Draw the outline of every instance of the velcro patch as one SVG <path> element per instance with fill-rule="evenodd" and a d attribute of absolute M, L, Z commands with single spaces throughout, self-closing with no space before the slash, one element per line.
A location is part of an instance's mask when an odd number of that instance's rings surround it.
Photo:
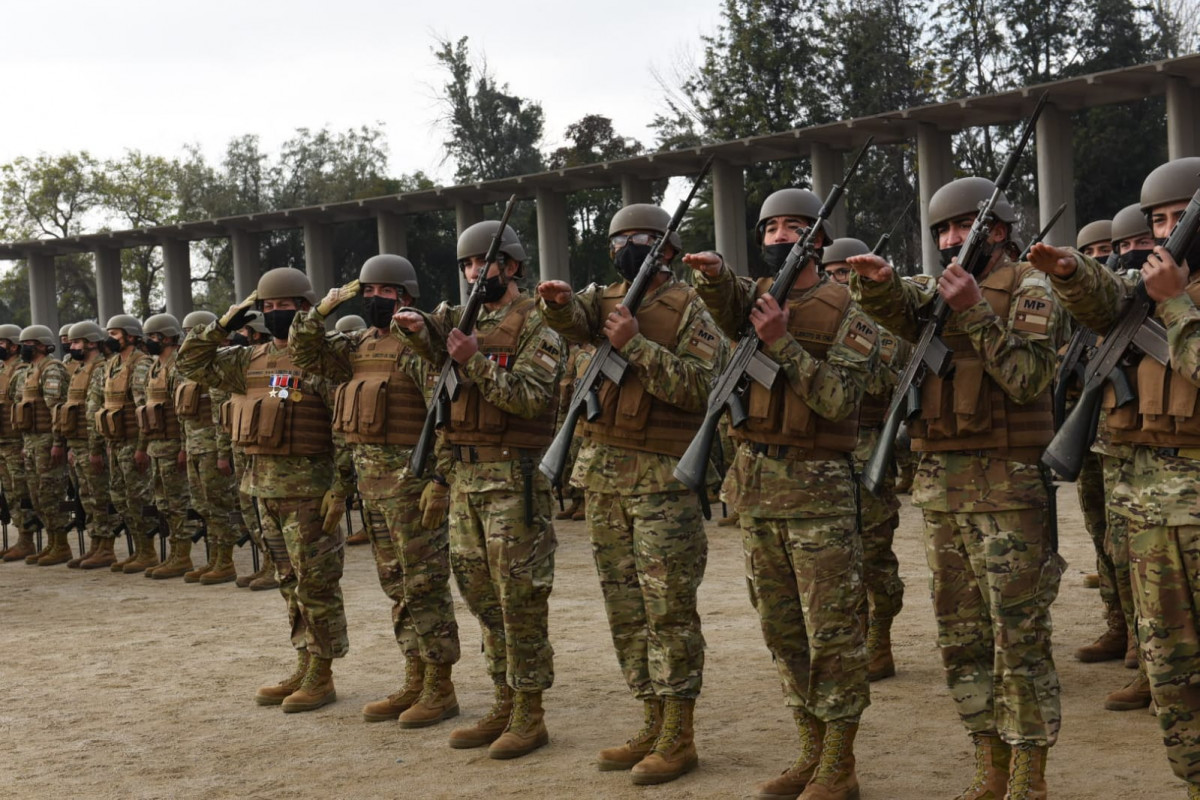
<path fill-rule="evenodd" d="M 1050 300 L 1036 297 L 1023 297 L 1018 302 L 1013 325 L 1014 330 L 1042 334 L 1046 333 L 1053 310 L 1053 304 Z"/>
<path fill-rule="evenodd" d="M 696 329 L 687 346 L 686 353 L 693 355 L 710 362 L 715 356 L 719 343 L 719 339 L 716 333 L 712 331 L 705 325 Z"/>
<path fill-rule="evenodd" d="M 553 373 L 557 371 L 559 362 L 560 352 L 559 348 L 551 342 L 543 340 L 533 357 L 533 361 L 547 371 Z"/>
<path fill-rule="evenodd" d="M 844 340 L 845 344 L 862 355 L 870 355 L 878 336 L 878 331 L 874 326 L 862 319 L 855 319 L 852 323 L 849 331 Z"/>

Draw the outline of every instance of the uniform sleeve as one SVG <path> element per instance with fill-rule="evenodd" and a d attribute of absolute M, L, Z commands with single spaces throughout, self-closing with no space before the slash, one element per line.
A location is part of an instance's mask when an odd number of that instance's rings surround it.
<path fill-rule="evenodd" d="M 314 308 L 308 311 L 301 311 L 295 316 L 289 333 L 288 350 L 293 361 L 300 369 L 329 378 L 337 383 L 345 382 L 353 376 L 353 369 L 349 356 L 354 344 L 347 336 L 339 334 L 329 335 L 325 327 L 325 317 Z"/>
<path fill-rule="evenodd" d="M 69 379 L 66 369 L 62 363 L 55 360 L 43 371 L 41 388 L 44 401 L 51 410 L 52 417 L 56 408 L 66 401 Z M 60 432 L 56 430 L 53 437 L 56 444 L 63 445 L 65 441 Z"/>
<path fill-rule="evenodd" d="M 146 389 L 153 358 L 141 358 L 133 368 L 133 372 L 130 379 L 130 390 L 135 406 L 142 407 L 146 405 Z M 143 432 L 139 425 L 135 451 L 144 452 L 146 447 L 146 441 Z"/>
<path fill-rule="evenodd" d="M 711 384 L 723 368 L 728 356 L 727 340 L 721 334 L 699 298 L 694 298 L 682 316 L 677 345 L 673 351 L 637 333 L 620 351 L 635 369 L 646 391 L 655 397 L 685 411 L 699 412 L 705 409 Z"/>
<path fill-rule="evenodd" d="M 891 396 L 898 382 L 900 374 L 907 365 L 912 353 L 912 345 L 883 328 L 878 330 L 880 346 L 879 359 L 880 368 L 870 374 L 866 388 L 867 393 L 874 396 Z"/>
<path fill-rule="evenodd" d="M 559 335 L 547 326 L 539 313 L 534 312 L 528 316 L 518 338 L 518 346 L 512 365 L 506 370 L 480 352 L 476 352 L 462 367 L 464 374 L 477 384 L 484 398 L 505 412 L 530 419 L 541 415 L 557 401 L 556 386 L 565 364 L 566 348 Z"/>
<path fill-rule="evenodd" d="M 107 374 L 108 364 L 104 363 L 93 370 L 88 387 L 86 405 L 86 424 L 89 452 L 94 455 L 104 455 L 106 450 L 106 442 L 99 430 L 95 415 L 103 408 L 104 396 L 104 385 Z"/>
<path fill-rule="evenodd" d="M 893 333 L 906 341 L 914 342 L 920 337 L 923 310 L 935 301 L 936 280 L 931 276 L 918 276 L 906 279 L 894 271 L 888 281 L 877 281 L 864 280 L 856 273 L 851 275 L 851 289 L 854 299 L 868 316 Z"/>
<path fill-rule="evenodd" d="M 1105 331 L 1119 318 L 1132 294 L 1136 279 L 1116 274 L 1098 261 L 1075 252 L 1076 271 L 1067 278 L 1051 277 L 1050 282 L 1055 296 L 1064 309 L 1081 324 L 1096 331 Z"/>
<path fill-rule="evenodd" d="M 461 309 L 443 302 L 430 314 L 415 308 L 402 309 L 420 314 L 425 322 L 424 330 L 411 334 L 394 323 L 391 329 L 393 334 L 409 345 L 418 355 L 439 368 L 447 357 L 446 340 L 449 332 L 457 323 Z"/>
<path fill-rule="evenodd" d="M 212 423 L 216 433 L 216 440 L 219 458 L 232 461 L 232 451 L 231 436 L 221 421 L 221 408 L 230 397 L 229 393 L 217 388 L 209 388 Z"/>
<path fill-rule="evenodd" d="M 181 346 L 177 362 L 179 371 L 186 377 L 211 388 L 218 388 L 231 393 L 245 393 L 245 372 L 251 356 L 250 347 L 221 347 L 227 333 L 215 322 L 193 328 Z"/>
<path fill-rule="evenodd" d="M 1187 293 L 1158 305 L 1158 313 L 1166 326 L 1171 366 L 1193 385 L 1200 386 L 1200 311 Z"/>
<path fill-rule="evenodd" d="M 562 305 L 554 305 L 539 299 L 539 308 L 547 324 L 567 342 L 577 344 L 598 343 L 603 340 L 603 320 L 601 316 L 601 290 L 596 284 L 592 284 L 580 292 L 573 293 L 569 303 Z"/>
<path fill-rule="evenodd" d="M 723 263 L 717 277 L 709 278 L 698 270 L 694 271 L 696 291 L 704 303 L 714 323 L 730 339 L 736 338 L 759 295 L 757 284 L 748 278 L 735 275 L 727 263 Z"/>

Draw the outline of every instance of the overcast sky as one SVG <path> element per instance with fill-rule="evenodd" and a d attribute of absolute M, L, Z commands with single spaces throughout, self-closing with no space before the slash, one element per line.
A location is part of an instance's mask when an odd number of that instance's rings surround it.
<path fill-rule="evenodd" d="M 211 163 L 217 162 L 231 137 L 255 133 L 272 152 L 299 127 L 343 129 L 383 122 L 390 147 L 392 175 L 422 170 L 444 183 L 452 182 L 453 164 L 443 162 L 437 96 L 446 78 L 431 52 L 437 40 L 468 36 L 473 57 L 484 57 L 499 82 L 508 83 L 511 92 L 543 104 L 546 146 L 562 144 L 564 127 L 591 112 L 611 117 L 617 132 L 649 144 L 654 140 L 647 126 L 662 95 L 651 71 L 671 77 L 680 64 L 698 61 L 703 51 L 700 35 L 717 29 L 720 0 L 611 0 L 594 4 L 509 0 L 500 4 L 468 0 L 317 2 L 313 0 L 210 0 L 204 3 L 136 0 L 29 2 L 8 1 L 0 5 L 0 27 L 6 34 L 0 53 L 0 73 L 6 77 L 7 118 L 0 134 L 0 163 L 25 155 L 86 150 L 101 158 L 116 157 L 129 148 L 166 156 L 180 155 L 184 143 L 199 143 Z"/>

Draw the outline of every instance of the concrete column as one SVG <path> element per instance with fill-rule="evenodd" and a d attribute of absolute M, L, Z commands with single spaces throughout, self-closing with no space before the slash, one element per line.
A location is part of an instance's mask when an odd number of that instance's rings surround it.
<path fill-rule="evenodd" d="M 408 227 L 408 216 L 388 211 L 379 211 L 377 217 L 377 230 L 379 249 L 380 253 L 393 254 L 407 257 L 408 253 L 407 233 Z"/>
<path fill-rule="evenodd" d="M 482 206 L 459 199 L 455 204 L 456 224 L 458 236 L 462 234 L 468 227 L 483 220 L 483 213 Z M 459 272 L 460 301 L 465 302 L 470 287 Z"/>
<path fill-rule="evenodd" d="M 930 275 L 939 275 L 942 271 L 939 251 L 929 233 L 929 221 L 928 206 L 930 198 L 936 190 L 953 179 L 953 153 L 950 133 L 937 129 L 933 124 L 919 123 L 917 135 L 917 150 L 921 221 L 922 271 Z"/>
<path fill-rule="evenodd" d="M 230 234 L 233 263 L 235 302 L 239 302 L 256 289 L 261 272 L 260 260 L 261 258 L 259 234 L 241 229 L 231 229 Z"/>
<path fill-rule="evenodd" d="M 743 168 L 718 159 L 713 164 L 712 174 L 714 227 L 715 231 L 715 248 L 739 274 L 747 274 L 748 251 L 746 225 L 746 204 Z"/>
<path fill-rule="evenodd" d="M 60 324 L 58 318 L 56 280 L 54 256 L 43 253 L 29 253 L 27 256 L 30 297 L 31 323 L 48 326 L 54 334 L 57 343 Z"/>
<path fill-rule="evenodd" d="M 536 194 L 539 266 L 540 280 L 561 280 L 571 284 L 569 258 L 569 228 L 565 198 L 564 194 L 545 188 L 538 188 Z"/>
<path fill-rule="evenodd" d="M 121 250 L 116 248 L 102 248 L 94 251 L 96 281 L 97 311 L 98 324 L 103 327 L 111 317 L 124 312 L 121 278 Z"/>
<path fill-rule="evenodd" d="M 1166 90 L 1166 119 L 1168 139 L 1168 160 L 1200 155 L 1200 146 L 1198 142 L 1196 103 L 1200 98 L 1196 89 L 1192 88 L 1186 78 L 1172 75 L 1167 77 Z"/>
<path fill-rule="evenodd" d="M 823 202 L 833 186 L 842 179 L 845 168 L 843 151 L 834 150 L 824 143 L 814 142 L 811 147 L 812 189 Z M 847 236 L 847 218 L 846 203 L 848 197 L 844 196 L 831 215 L 828 222 L 833 231 L 834 238 Z"/>
<path fill-rule="evenodd" d="M 1076 227 L 1072 133 L 1071 117 L 1052 103 L 1047 103 L 1037 123 L 1036 138 L 1039 214 L 1039 229 L 1046 224 L 1060 205 L 1066 202 L 1066 208 L 1061 218 L 1045 238 L 1045 242 L 1054 246 L 1073 246 L 1075 242 Z"/>
<path fill-rule="evenodd" d="M 164 259 L 164 291 L 166 302 L 166 311 L 182 321 L 183 317 L 193 309 L 191 286 L 190 249 L 188 241 L 175 239 L 162 239 L 160 243 Z"/>
<path fill-rule="evenodd" d="M 651 181 L 641 179 L 635 176 L 626 174 L 621 176 L 622 205 L 627 205 L 638 203 L 653 203 Z"/>
<path fill-rule="evenodd" d="M 309 221 L 303 225 L 305 269 L 318 298 L 323 297 L 334 284 L 334 270 L 332 244 L 332 233 L 329 225 L 324 223 Z"/>

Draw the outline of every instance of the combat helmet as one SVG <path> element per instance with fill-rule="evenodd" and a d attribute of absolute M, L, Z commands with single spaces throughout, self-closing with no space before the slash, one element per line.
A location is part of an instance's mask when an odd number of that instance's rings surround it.
<path fill-rule="evenodd" d="M 143 329 L 142 324 L 136 317 L 126 314 L 118 314 L 110 318 L 105 326 L 105 330 L 119 329 L 132 336 L 141 338 L 143 335 Z"/>
<path fill-rule="evenodd" d="M 182 321 L 181 326 L 185 331 L 217 321 L 216 315 L 212 312 L 205 310 L 196 310 L 187 314 Z"/>
<path fill-rule="evenodd" d="M 18 344 L 20 339 L 21 327 L 12 323 L 0 325 L 0 340 L 7 340 L 14 344 Z"/>
<path fill-rule="evenodd" d="M 482 256 L 487 253 L 499 225 L 499 221 L 489 220 L 476 223 L 466 228 L 457 240 L 457 257 L 460 261 L 475 256 Z M 522 246 L 518 236 L 511 226 L 506 225 L 501 238 L 499 251 L 519 264 L 516 276 L 522 277 L 524 269 L 524 263 L 527 259 L 526 252 Z"/>
<path fill-rule="evenodd" d="M 1200 157 L 1186 157 L 1165 163 L 1156 168 L 1147 176 L 1142 185 L 1140 197 L 1140 208 L 1143 213 L 1149 215 L 1153 208 L 1172 203 L 1190 200 L 1200 186 Z"/>
<path fill-rule="evenodd" d="M 257 298 L 259 302 L 272 299 L 281 299 L 300 298 L 308 301 L 310 305 L 318 302 L 309 277 L 302 271 L 292 267 L 279 267 L 267 271 L 260 278 L 257 285 Z"/>
<path fill-rule="evenodd" d="M 982 205 L 989 200 L 996 187 L 992 180 L 979 177 L 967 177 L 952 181 L 939 188 L 929 200 L 928 215 L 931 235 L 937 243 L 937 226 L 951 220 L 979 212 Z M 994 209 L 996 218 L 1008 224 L 1010 237 L 1016 218 L 1015 210 L 1002 192 Z"/>
<path fill-rule="evenodd" d="M 357 332 L 366 329 L 367 325 L 364 319 L 358 315 L 350 314 L 342 317 L 335 323 L 335 328 L 338 332 L 345 333 Z"/>
<path fill-rule="evenodd" d="M 261 312 L 255 309 L 247 310 L 247 321 L 245 326 L 257 333 L 265 335 L 270 335 L 266 326 Z"/>
<path fill-rule="evenodd" d="M 380 254 L 367 259 L 362 265 L 358 279 L 360 283 L 393 285 L 403 287 L 412 298 L 419 298 L 419 288 L 415 268 L 407 258 L 393 254 Z"/>
<path fill-rule="evenodd" d="M 1113 241 L 1113 220 L 1096 220 L 1082 227 L 1077 234 L 1076 248 L 1081 251 L 1087 246 Z"/>
<path fill-rule="evenodd" d="M 834 240 L 824 248 L 822 256 L 822 263 L 827 265 L 846 261 L 849 257 L 868 254 L 872 251 L 863 241 L 852 237 L 843 237 Z"/>
<path fill-rule="evenodd" d="M 26 327 L 19 332 L 19 340 L 23 342 L 32 340 L 48 346 L 52 349 L 55 345 L 59 343 L 59 340 L 48 326 L 37 324 Z"/>
<path fill-rule="evenodd" d="M 67 323 L 60 326 L 59 336 L 60 340 L 63 337 L 69 336 L 70 328 L 72 327 L 72 323 Z"/>
<path fill-rule="evenodd" d="M 177 318 L 173 315 L 168 313 L 161 313 L 153 315 L 146 319 L 143 329 L 145 335 L 159 334 L 165 337 L 182 337 L 184 333 Z"/>
<path fill-rule="evenodd" d="M 823 203 L 811 190 L 796 188 L 784 188 L 769 195 L 763 202 L 755 229 L 757 244 L 762 245 L 768 220 L 775 217 L 785 216 L 798 217 L 813 221 L 818 219 Z M 826 245 L 833 240 L 832 232 L 827 221 L 821 227 Z"/>
<path fill-rule="evenodd" d="M 609 224 L 609 237 L 624 231 L 639 230 L 657 232 L 660 236 L 666 234 L 671 220 L 671 214 L 661 207 L 653 204 L 643 203 L 635 203 L 623 207 L 614 214 Z M 678 254 L 682 249 L 682 242 L 677 232 L 672 231 L 668 237 L 668 242 Z"/>
<path fill-rule="evenodd" d="M 95 322 L 87 320 L 71 325 L 68 334 L 69 341 L 80 340 L 96 343 L 102 342 L 106 337 L 105 331 Z"/>
<path fill-rule="evenodd" d="M 1113 218 L 1111 228 L 1111 236 L 1114 248 L 1122 241 L 1140 236 L 1150 236 L 1152 232 L 1145 215 L 1142 211 L 1139 203 L 1133 203 L 1120 210 Z"/>

